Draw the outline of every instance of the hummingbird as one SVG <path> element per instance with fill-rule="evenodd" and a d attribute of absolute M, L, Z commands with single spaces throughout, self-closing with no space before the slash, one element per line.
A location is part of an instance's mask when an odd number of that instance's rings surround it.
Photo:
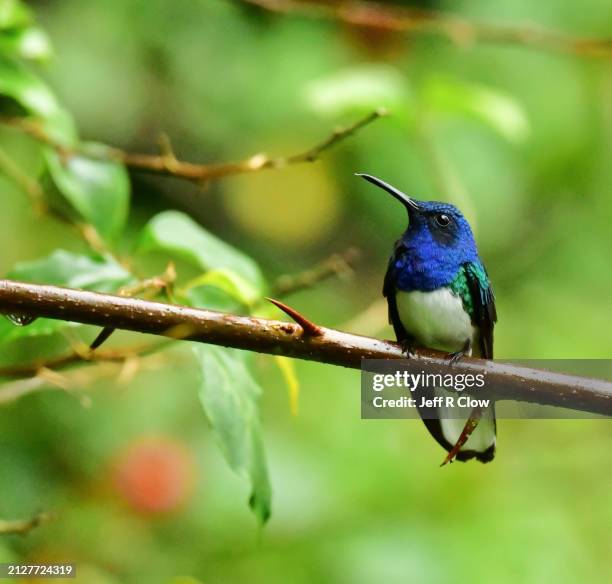
<path fill-rule="evenodd" d="M 473 355 L 488 359 L 493 359 L 493 331 L 497 318 L 494 296 L 487 272 L 480 258 L 470 225 L 459 209 L 448 203 L 415 200 L 396 188 L 376 177 L 366 174 L 356 174 L 390 194 L 404 206 L 408 215 L 408 227 L 394 245 L 384 280 L 383 293 L 387 300 L 389 321 L 393 328 L 397 339 L 409 356 L 416 345 L 447 352 L 452 363 L 466 355 Z M 496 423 L 493 404 L 485 408 L 474 408 L 467 420 L 444 417 L 444 410 L 438 410 L 435 417 L 429 416 L 423 420 L 429 432 L 448 453 L 443 465 L 455 459 L 462 461 L 473 459 L 488 463 L 495 457 Z"/>

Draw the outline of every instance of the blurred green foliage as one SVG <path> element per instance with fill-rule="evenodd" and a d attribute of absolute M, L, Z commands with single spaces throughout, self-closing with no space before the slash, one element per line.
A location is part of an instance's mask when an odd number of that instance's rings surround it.
<path fill-rule="evenodd" d="M 261 300 L 278 274 L 299 272 L 333 252 L 356 245 L 365 251 L 351 282 L 331 280 L 291 296 L 290 303 L 317 322 L 362 333 L 391 337 L 380 292 L 388 252 L 406 221 L 391 199 L 376 196 L 352 174 L 358 171 L 380 175 L 418 198 L 450 200 L 469 216 L 495 288 L 500 319 L 496 332 L 496 355 L 502 358 L 610 358 L 611 213 L 609 154 L 612 138 L 610 62 L 489 44 L 459 47 L 435 37 L 410 38 L 397 34 L 372 35 L 336 23 L 267 14 L 230 0 L 176 2 L 129 0 L 38 2 L 0 1 L 0 115 L 28 119 L 60 146 L 80 152 L 68 157 L 11 126 L 0 125 L 0 172 L 4 209 L 0 217 L 0 260 L 6 277 L 113 292 L 163 273 L 172 261 L 178 277 L 157 296 L 196 306 L 279 317 Z M 0 561 L 76 561 L 80 582 L 96 583 L 298 582 L 543 582 L 608 581 L 612 576 L 609 560 L 612 468 L 606 452 L 611 435 L 607 421 L 500 421 L 498 458 L 488 466 L 469 464 L 439 470 L 441 451 L 418 422 L 360 420 L 357 372 L 311 363 L 278 364 L 273 358 L 173 342 L 143 357 L 60 370 L 66 390 L 35 392 L 0 407 L 0 517 L 27 517 L 44 508 L 56 511 L 58 519 L 26 535 L 0 538 Z M 383 105 L 390 114 L 324 154 L 319 162 L 227 178 L 202 187 L 175 180 L 130 172 L 108 157 L 107 145 L 153 153 L 159 132 L 167 132 L 180 159 L 209 162 L 241 159 L 261 151 L 280 156 L 305 150 L 332 131 Z M 612 8 L 603 2 L 539 4 L 518 0 L 490 3 L 466 0 L 447 8 L 468 18 L 491 18 L 519 26 L 526 21 L 587 35 L 606 34 L 612 21 Z M 0 321 L 1 366 L 65 355 L 75 343 L 92 341 L 97 329 L 40 318 L 24 328 Z M 299 416 L 291 416 L 287 385 L 295 366 L 300 384 Z M 135 334 L 115 333 L 109 345 L 122 348 L 142 342 Z M 256 518 L 269 521 L 262 531 L 243 501 L 250 499 Z"/>

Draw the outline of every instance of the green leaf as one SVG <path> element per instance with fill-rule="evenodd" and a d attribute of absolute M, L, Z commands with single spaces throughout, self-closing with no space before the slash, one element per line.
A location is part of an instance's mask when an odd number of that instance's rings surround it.
<path fill-rule="evenodd" d="M 53 53 L 49 38 L 43 30 L 37 27 L 30 27 L 23 29 L 13 30 L 0 32 L 0 53 L 7 55 L 13 55 L 24 59 L 43 62 L 49 60 Z"/>
<path fill-rule="evenodd" d="M 133 280 L 131 274 L 111 257 L 94 258 L 89 256 L 74 254 L 64 250 L 57 250 L 45 258 L 28 262 L 20 262 L 7 274 L 7 278 L 15 280 L 34 283 L 55 285 L 106 292 L 112 292 Z"/>
<path fill-rule="evenodd" d="M 110 257 L 98 258 L 75 254 L 62 250 L 58 250 L 45 258 L 29 262 L 18 263 L 7 275 L 8 279 L 34 283 L 55 285 L 106 292 L 114 292 L 120 287 L 133 281 L 133 277 L 123 267 Z M 69 326 L 79 326 L 78 324 L 57 320 L 41 318 L 26 326 L 17 326 L 4 319 L 0 320 L 0 341 L 4 342 L 18 338 L 42 336 L 53 334 Z"/>
<path fill-rule="evenodd" d="M 17 102 L 22 109 L 39 120 L 42 125 L 42 129 L 55 141 L 67 146 L 74 144 L 77 138 L 76 130 L 71 116 L 59 104 L 55 96 L 45 84 L 22 64 L 6 57 L 0 57 L 0 94 L 10 98 Z"/>
<path fill-rule="evenodd" d="M 28 25 L 32 22 L 32 15 L 30 10 L 21 0 L 0 0 L 0 29 L 11 29 L 22 28 Z"/>
<path fill-rule="evenodd" d="M 269 481 L 257 404 L 261 389 L 251 376 L 245 363 L 244 354 L 239 351 L 201 344 L 194 344 L 193 349 L 200 366 L 201 377 L 200 396 L 206 415 L 219 442 L 222 451 L 231 468 L 240 475 L 250 480 L 251 486 L 250 506 L 260 522 L 265 523 L 270 516 L 271 504 L 271 489 Z"/>
<path fill-rule="evenodd" d="M 224 312 L 235 313 L 244 310 L 244 304 L 229 295 L 220 288 L 212 286 L 200 286 L 190 288 L 183 293 L 177 292 L 181 302 L 195 307 Z"/>
<path fill-rule="evenodd" d="M 253 288 L 246 295 L 254 295 L 256 290 L 260 296 L 264 288 L 264 281 L 258 266 L 252 259 L 210 233 L 185 214 L 177 211 L 165 211 L 152 218 L 144 228 L 141 236 L 140 249 L 144 251 L 163 251 L 170 252 L 179 256 L 204 270 L 223 270 L 226 275 L 231 272 Z M 242 287 L 241 295 L 246 291 Z"/>
<path fill-rule="evenodd" d="M 83 146 L 83 153 L 75 154 L 63 159 L 54 149 L 46 148 L 45 155 L 52 180 L 60 192 L 87 222 L 91 223 L 104 238 L 111 239 L 119 235 L 125 225 L 129 208 L 130 188 L 129 176 L 124 166 L 117 162 L 104 158 L 107 147 L 90 143 Z"/>
<path fill-rule="evenodd" d="M 385 107 L 398 118 L 406 119 L 410 116 L 411 94 L 409 87 L 405 79 L 399 71 L 392 67 L 380 65 L 365 65 L 344 70 L 327 77 L 312 82 L 306 87 L 305 98 L 310 107 L 319 113 L 335 117 L 347 113 L 366 113 L 381 107 Z"/>
<path fill-rule="evenodd" d="M 530 127 L 526 113 L 519 103 L 512 97 L 498 90 L 443 77 L 432 77 L 426 84 L 423 91 L 424 103 L 429 110 L 436 112 L 454 115 L 475 117 L 489 126 L 507 140 L 513 142 L 521 142 L 529 135 Z"/>
<path fill-rule="evenodd" d="M 20 0 L 0 0 L 0 54 L 7 56 L 16 56 L 24 59 L 42 61 L 49 59 L 52 54 L 51 44 L 47 35 L 40 27 L 32 25 L 33 19 L 30 9 Z"/>
<path fill-rule="evenodd" d="M 184 288 L 185 293 L 204 286 L 215 287 L 224 292 L 229 296 L 240 303 L 248 307 L 251 306 L 261 299 L 260 291 L 245 279 L 233 271 L 226 269 L 215 269 L 207 272 L 189 282 Z"/>

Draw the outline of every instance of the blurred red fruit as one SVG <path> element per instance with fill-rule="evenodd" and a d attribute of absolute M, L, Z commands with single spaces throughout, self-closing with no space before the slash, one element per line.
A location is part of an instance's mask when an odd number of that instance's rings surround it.
<path fill-rule="evenodd" d="M 165 437 L 152 437 L 132 443 L 120 457 L 114 473 L 114 482 L 119 493 L 133 509 L 141 513 L 149 514 L 168 513 L 176 510 L 191 496 L 194 480 L 195 466 L 192 454 L 184 445 L 173 439 Z"/>

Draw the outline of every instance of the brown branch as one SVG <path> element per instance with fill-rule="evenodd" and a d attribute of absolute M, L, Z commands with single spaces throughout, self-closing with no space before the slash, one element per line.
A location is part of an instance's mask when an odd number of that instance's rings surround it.
<path fill-rule="evenodd" d="M 163 274 L 158 276 L 139 281 L 134 284 L 125 286 L 119 289 L 118 293 L 122 296 L 132 296 L 143 292 L 143 297 L 147 299 L 153 299 L 161 290 L 165 291 L 166 297 L 169 301 L 173 301 L 173 287 L 177 276 L 175 267 L 173 262 L 169 262 Z M 115 329 L 111 327 L 104 327 L 90 345 L 92 351 L 98 349 L 113 333 Z"/>
<path fill-rule="evenodd" d="M 33 529 L 53 519 L 54 518 L 53 514 L 42 512 L 44 513 L 39 513 L 31 518 L 23 520 L 0 520 L 0 535 L 12 535 L 17 534 L 22 535 L 26 534 Z"/>
<path fill-rule="evenodd" d="M 284 158 L 269 159 L 265 168 L 275 168 L 297 163 L 312 162 L 316 161 L 323 152 L 333 147 L 338 143 L 374 121 L 387 115 L 386 108 L 379 108 L 372 112 L 351 125 L 343 128 L 338 128 L 333 131 L 328 138 L 306 151 Z"/>
<path fill-rule="evenodd" d="M 341 253 L 336 253 L 309 269 L 294 275 L 286 275 L 280 276 L 272 286 L 272 296 L 286 296 L 305 289 L 310 288 L 327 279 L 334 276 L 344 277 L 352 273 L 352 266 L 360 256 L 359 250 L 355 248 L 350 248 Z"/>
<path fill-rule="evenodd" d="M 0 377 L 19 378 L 30 375 L 35 375 L 42 369 L 58 369 L 80 363 L 113 362 L 123 362 L 131 357 L 139 355 L 140 356 L 150 353 L 162 347 L 164 343 L 143 344 L 143 345 L 93 351 L 86 347 L 75 349 L 70 353 L 47 359 L 21 364 L 0 367 Z"/>
<path fill-rule="evenodd" d="M 396 343 L 346 333 L 320 326 L 320 335 L 303 335 L 301 327 L 297 324 L 228 314 L 86 291 L 0 280 L 0 312 L 7 314 L 13 313 L 84 323 L 207 343 L 355 368 L 360 368 L 362 359 L 400 359 L 404 357 L 401 348 Z M 416 358 L 405 361 L 407 370 L 416 373 L 457 372 L 485 374 L 494 399 L 524 401 L 608 415 L 612 415 L 612 382 L 556 373 L 507 364 L 468 358 L 450 366 L 446 355 L 438 352 L 418 350 Z"/>
<path fill-rule="evenodd" d="M 5 383 L 0 388 L 0 407 L 10 404 L 26 396 L 43 391 L 60 391 L 73 396 L 85 407 L 90 407 L 91 402 L 89 397 L 81 393 L 82 389 L 90 387 L 92 383 L 105 378 L 111 378 L 118 384 L 127 382 L 140 370 L 153 370 L 171 364 L 175 366 L 180 355 L 172 354 L 171 359 L 164 353 L 155 353 L 156 350 L 162 348 L 165 343 L 158 344 L 149 346 L 139 353 L 125 352 L 124 358 L 110 359 L 75 359 L 74 363 L 81 363 L 85 366 L 60 371 L 50 369 L 44 366 L 36 368 L 32 376 Z M 59 368 L 69 362 L 54 366 Z M 29 373 L 26 369 L 23 373 Z"/>
<path fill-rule="evenodd" d="M 200 164 L 177 160 L 166 137 L 162 143 L 162 153 L 157 155 L 130 152 L 117 148 L 108 148 L 104 154 L 96 153 L 92 156 L 119 161 L 132 170 L 179 178 L 199 183 L 228 176 L 284 167 L 290 165 L 317 161 L 322 153 L 374 121 L 387 114 L 382 108 L 371 113 L 347 127 L 336 129 L 322 142 L 305 151 L 285 157 L 270 157 L 264 154 L 257 154 L 241 161 L 236 162 L 212 164 Z M 54 148 L 62 157 L 69 157 L 79 153 L 79 150 L 70 149 L 52 139 L 36 121 L 23 118 L 5 118 L 0 118 L 0 123 L 17 129 L 29 135 L 35 139 Z"/>
<path fill-rule="evenodd" d="M 311 0 L 242 0 L 245 2 L 273 12 L 286 13 L 296 13 L 309 17 L 331 19 L 343 22 L 350 25 L 366 27 L 387 31 L 415 34 L 428 34 L 443 37 L 460 46 L 468 46 L 478 42 L 496 43 L 520 46 L 595 58 L 608 58 L 612 56 L 612 38 L 599 38 L 577 37 L 535 26 L 515 25 L 473 21 L 450 13 L 384 5 L 373 2 L 347 0 L 336 3 L 322 3 Z"/>

